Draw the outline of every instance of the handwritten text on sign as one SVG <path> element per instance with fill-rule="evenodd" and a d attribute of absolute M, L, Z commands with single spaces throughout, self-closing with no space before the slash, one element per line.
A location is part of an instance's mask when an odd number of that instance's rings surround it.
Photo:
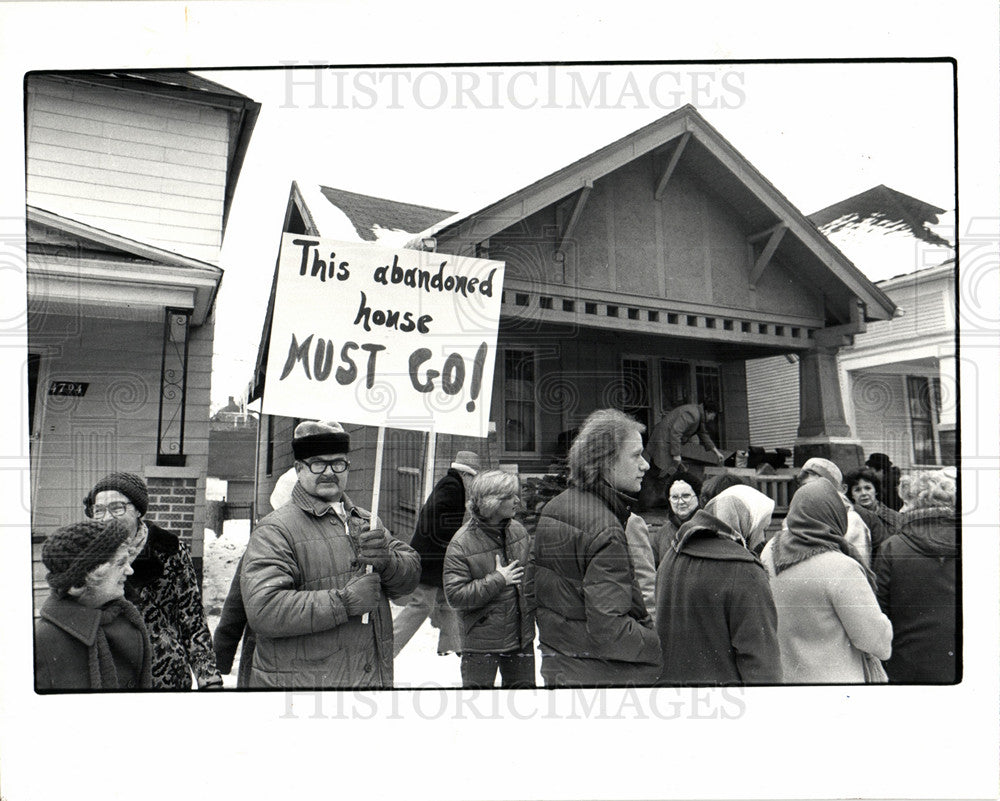
<path fill-rule="evenodd" d="M 346 422 L 479 436 L 487 435 L 504 267 L 503 263 L 406 249 L 395 249 L 285 233 L 282 240 L 263 403 L 264 413 L 294 417 L 336 419 Z"/>

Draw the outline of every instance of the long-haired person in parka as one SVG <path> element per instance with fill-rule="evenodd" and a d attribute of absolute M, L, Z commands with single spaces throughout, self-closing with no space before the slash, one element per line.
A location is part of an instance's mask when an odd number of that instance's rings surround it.
<path fill-rule="evenodd" d="M 534 614 L 529 604 L 531 576 L 528 572 L 529 540 L 526 530 L 514 517 L 519 504 L 520 488 L 517 476 L 497 470 L 480 473 L 470 484 L 468 503 L 470 518 L 452 538 L 445 553 L 443 569 L 444 592 L 449 603 L 458 613 L 461 642 L 461 666 L 463 685 L 468 688 L 492 688 L 499 669 L 503 688 L 534 687 Z"/>
<path fill-rule="evenodd" d="M 900 532 L 886 540 L 877 557 L 875 567 L 879 603 L 893 624 L 892 658 L 884 665 L 891 683 L 952 683 L 959 680 L 959 644 L 957 638 L 957 574 L 960 551 L 958 537 L 957 487 L 955 479 L 944 470 L 923 472 L 903 477 L 899 488 L 904 504 L 900 520 Z"/>
<path fill-rule="evenodd" d="M 862 683 L 866 680 L 865 653 L 885 661 L 891 654 L 892 625 L 879 608 L 874 591 L 874 577 L 861 554 L 846 540 L 847 511 L 840 495 L 829 481 L 805 483 L 793 496 L 785 522 L 787 526 L 764 546 L 761 559 L 769 575 L 778 617 L 778 635 L 784 683 Z"/>
<path fill-rule="evenodd" d="M 659 672 L 660 645 L 629 558 L 625 528 L 648 464 L 643 457 L 642 424 L 613 408 L 591 413 L 571 447 L 568 459 L 571 486 L 546 504 L 536 526 L 534 548 L 535 586 L 543 678 L 547 686 L 613 686 L 653 684 Z"/>

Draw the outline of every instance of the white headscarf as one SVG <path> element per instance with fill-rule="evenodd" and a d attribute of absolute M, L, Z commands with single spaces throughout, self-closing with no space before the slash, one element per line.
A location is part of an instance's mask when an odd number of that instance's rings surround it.
<path fill-rule="evenodd" d="M 752 487 L 744 485 L 737 485 L 727 489 L 707 503 L 705 511 L 719 519 L 739 534 L 749 547 L 756 543 L 770 519 L 776 503 L 770 498 Z"/>

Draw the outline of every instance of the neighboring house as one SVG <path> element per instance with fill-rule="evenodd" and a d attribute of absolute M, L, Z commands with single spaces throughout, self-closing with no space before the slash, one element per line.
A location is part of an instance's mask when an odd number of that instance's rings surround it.
<path fill-rule="evenodd" d="M 31 449 L 31 495 L 36 599 L 46 591 L 38 544 L 54 528 L 83 518 L 82 498 L 102 474 L 127 470 L 144 476 L 150 488 L 150 516 L 190 544 L 197 568 L 201 564 L 209 433 L 209 395 L 214 329 L 213 307 L 222 273 L 217 260 L 242 161 L 261 106 L 248 98 L 189 72 L 141 72 L 32 73 L 25 80 L 28 289 L 28 399 Z"/>
<path fill-rule="evenodd" d="M 225 508 L 226 519 L 253 519 L 254 483 L 258 422 L 256 412 L 248 411 L 245 404 L 240 404 L 230 395 L 227 405 L 211 416 L 210 424 L 207 476 L 226 481 Z"/>
<path fill-rule="evenodd" d="M 591 410 L 608 406 L 623 408 L 650 427 L 677 404 L 715 399 L 724 407 L 715 432 L 718 445 L 727 450 L 746 448 L 750 441 L 745 362 L 768 355 L 794 354 L 807 391 L 794 413 L 801 432 L 795 443 L 797 460 L 813 455 L 858 458 L 859 447 L 850 441 L 835 370 L 837 349 L 868 323 L 892 318 L 896 306 L 691 106 L 687 106 L 472 214 L 431 219 L 409 244 L 443 253 L 486 257 L 506 262 L 491 415 L 496 430 L 486 440 L 438 435 L 429 453 L 418 434 L 388 431 L 382 490 L 399 522 L 414 503 L 413 492 L 392 492 L 391 481 L 405 469 L 417 482 L 434 479 L 459 447 L 476 449 L 488 464 L 506 464 L 522 473 L 545 472 Z M 394 204 L 326 190 L 312 202 L 293 186 L 285 230 L 327 236 L 327 229 L 311 212 L 334 206 L 355 221 L 351 208 L 372 201 L 389 210 Z M 290 426 L 267 420 L 260 483 L 265 488 L 289 462 Z M 266 377 L 269 309 L 251 397 L 260 397 Z M 354 229 L 364 239 L 376 242 L 375 232 L 402 226 L 368 217 Z M 351 485 L 364 488 L 365 480 L 355 481 L 355 466 L 371 466 L 370 456 L 352 457 Z M 371 430 L 357 438 L 371 444 Z M 693 446 L 690 458 L 706 456 Z"/>
<path fill-rule="evenodd" d="M 881 185 L 809 216 L 812 221 L 867 274 L 892 276 L 876 284 L 900 309 L 892 320 L 871 323 L 838 355 L 838 372 L 849 426 L 866 453 L 884 452 L 901 468 L 956 464 L 957 404 L 954 233 L 953 217 L 945 211 Z M 752 444 L 770 448 L 791 445 L 798 430 L 790 413 L 798 406 L 798 369 L 783 358 L 748 362 L 747 378 Z"/>

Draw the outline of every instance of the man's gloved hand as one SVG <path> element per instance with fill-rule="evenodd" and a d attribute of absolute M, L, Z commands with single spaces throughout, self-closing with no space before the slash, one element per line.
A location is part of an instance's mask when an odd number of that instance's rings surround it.
<path fill-rule="evenodd" d="M 391 553 L 389 546 L 389 540 L 384 529 L 379 529 L 363 531 L 360 536 L 360 544 L 358 560 L 363 564 L 371 565 L 374 570 L 380 572 L 386 569 L 390 563 Z"/>
<path fill-rule="evenodd" d="M 343 589 L 338 592 L 349 616 L 358 616 L 374 611 L 378 606 L 381 593 L 380 588 L 381 581 L 378 573 L 371 573 L 352 578 Z"/>

